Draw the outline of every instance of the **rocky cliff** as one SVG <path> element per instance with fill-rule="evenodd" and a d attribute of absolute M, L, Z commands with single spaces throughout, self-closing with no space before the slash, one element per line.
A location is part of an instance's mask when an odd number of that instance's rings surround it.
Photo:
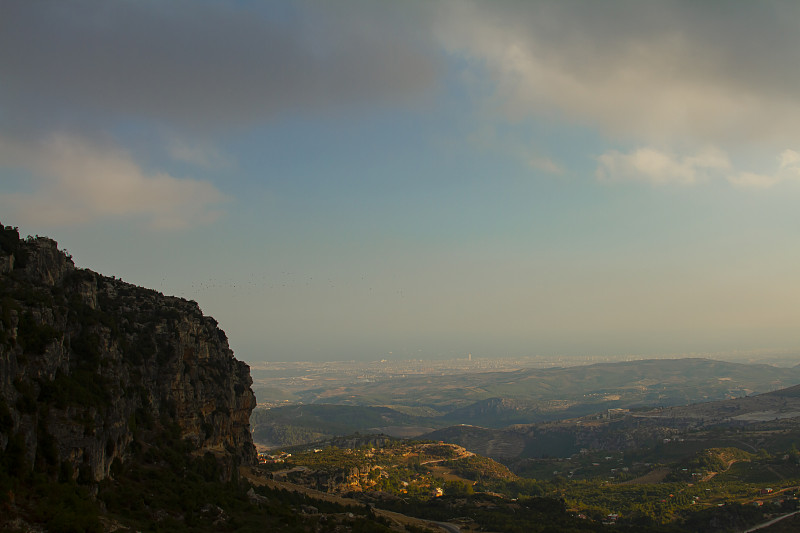
<path fill-rule="evenodd" d="M 43 237 L 20 239 L 16 228 L 0 226 L 0 447 L 6 457 L 14 457 L 18 468 L 55 472 L 94 481 L 112 476 L 115 469 L 165 435 L 184 441 L 198 455 L 214 454 L 228 477 L 236 465 L 256 462 L 249 427 L 249 414 L 255 405 L 248 365 L 235 359 L 226 337 L 213 318 L 204 316 L 196 303 L 145 289 L 74 266 L 71 257 L 59 250 L 55 241 Z"/>

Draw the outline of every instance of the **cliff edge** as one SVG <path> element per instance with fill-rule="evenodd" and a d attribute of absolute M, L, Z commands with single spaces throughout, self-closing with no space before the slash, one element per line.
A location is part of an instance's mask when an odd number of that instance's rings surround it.
<path fill-rule="evenodd" d="M 182 439 L 195 455 L 204 456 L 211 452 L 221 466 L 222 478 L 231 477 L 237 465 L 255 463 L 256 455 L 249 429 L 249 418 L 255 402 L 248 365 L 234 358 L 225 334 L 214 319 L 203 315 L 197 303 L 166 295 L 76 267 L 69 255 L 58 249 L 56 241 L 43 237 L 20 239 L 18 229 L 0 225 L 0 452 L 15 459 L 15 467 L 97 481 L 113 476 L 115 469 L 150 446 L 163 435 Z"/>

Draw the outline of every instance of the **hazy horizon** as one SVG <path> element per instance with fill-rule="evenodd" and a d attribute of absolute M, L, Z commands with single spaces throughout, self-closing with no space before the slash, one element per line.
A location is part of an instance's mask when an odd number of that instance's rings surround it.
<path fill-rule="evenodd" d="M 73 255 L 77 265 L 199 303 L 224 329 L 238 358 L 246 361 L 355 360 L 478 357 L 623 357 L 800 351 L 800 282 L 800 127 L 800 4 L 793 2 L 405 2 L 104 2 L 85 0 L 73 3 L 8 1 L 0 9 L 5 26 L 0 39 L 0 222 L 55 239 Z"/>

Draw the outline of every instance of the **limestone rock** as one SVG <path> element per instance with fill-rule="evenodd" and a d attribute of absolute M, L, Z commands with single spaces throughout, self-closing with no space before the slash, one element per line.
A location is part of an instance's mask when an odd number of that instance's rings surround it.
<path fill-rule="evenodd" d="M 71 466 L 74 475 L 99 480 L 111 475 L 113 461 L 127 461 L 134 446 L 145 445 L 142 435 L 168 431 L 190 441 L 199 456 L 211 451 L 223 467 L 224 476 L 230 476 L 237 464 L 255 464 L 256 454 L 249 429 L 249 418 L 255 402 L 248 365 L 236 359 L 215 319 L 203 315 L 197 303 L 143 288 L 75 266 L 71 258 L 53 240 L 43 237 L 20 239 L 16 229 L 0 225 L 0 450 L 23 450 L 21 459 L 29 469 L 40 463 L 57 467 Z"/>

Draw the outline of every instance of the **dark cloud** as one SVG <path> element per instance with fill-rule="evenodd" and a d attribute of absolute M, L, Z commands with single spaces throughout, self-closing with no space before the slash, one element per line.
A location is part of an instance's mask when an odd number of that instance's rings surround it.
<path fill-rule="evenodd" d="M 800 82 L 800 34 L 795 29 L 800 16 L 800 4 L 792 1 L 773 1 L 753 2 L 730 0 L 699 2 L 688 0 L 645 2 L 629 1 L 615 2 L 550 2 L 538 16 L 533 14 L 529 19 L 537 19 L 536 32 L 547 32 L 547 41 L 555 44 L 554 52 L 570 62 L 584 61 L 588 69 L 590 61 L 600 68 L 616 57 L 623 61 L 639 48 L 664 47 L 664 68 L 674 68 L 674 76 L 691 76 L 736 85 L 744 90 L 758 92 L 769 91 L 797 96 L 797 87 Z M 525 17 L 515 14 L 516 20 L 525 21 Z"/>
<path fill-rule="evenodd" d="M 287 111 L 327 109 L 373 101 L 404 101 L 431 86 L 437 69 L 431 53 L 417 40 L 409 40 L 393 26 L 394 20 L 368 9 L 346 14 L 314 4 L 236 4 L 231 2 L 145 1 L 113 2 L 84 0 L 72 2 L 19 0 L 2 3 L 0 42 L 0 99 L 6 127 L 49 127 L 61 123 L 73 125 L 126 117 L 154 119 L 174 127 L 209 128 L 250 123 Z"/>
<path fill-rule="evenodd" d="M 800 117 L 800 33 L 794 28 L 800 17 L 800 3 L 785 1 L 748 2 L 730 1 L 710 2 L 676 1 L 647 2 L 622 0 L 613 2 L 573 1 L 528 2 L 453 2 L 450 17 L 441 19 L 440 32 L 449 48 L 478 59 L 492 82 L 502 111 L 514 117 L 530 115 L 564 115 L 599 127 L 602 131 L 640 142 L 643 138 L 657 142 L 719 143 L 734 142 L 773 142 L 780 150 L 798 142 L 797 122 Z"/>
<path fill-rule="evenodd" d="M 208 168 L 226 159 L 212 143 L 232 128 L 250 126 L 284 113 L 321 113 L 388 103 L 403 104 L 423 93 L 435 82 L 437 65 L 424 38 L 411 39 L 417 19 L 392 16 L 376 4 L 325 5 L 312 2 L 232 2 L 212 0 L 74 0 L 10 0 L 0 4 L 0 170 L 21 169 L 30 175 L 23 191 L 7 191 L 0 199 L 0 206 L 21 220 L 35 219 L 55 224 L 74 224 L 113 219 L 140 220 L 152 228 L 184 228 L 216 220 L 229 198 L 210 182 L 152 167 L 147 154 L 135 153 L 119 143 L 131 125 L 158 139 L 173 159 Z"/>

